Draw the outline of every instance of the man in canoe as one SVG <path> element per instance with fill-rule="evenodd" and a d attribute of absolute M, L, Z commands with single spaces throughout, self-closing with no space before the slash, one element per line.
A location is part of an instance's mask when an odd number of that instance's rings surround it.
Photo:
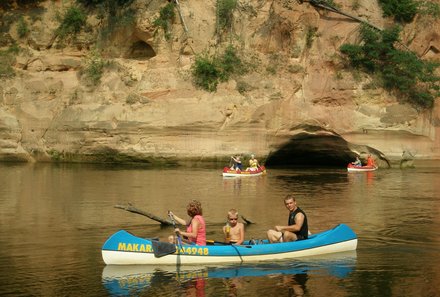
<path fill-rule="evenodd" d="M 223 232 L 225 236 L 225 241 L 226 243 L 237 244 L 239 245 L 243 243 L 244 239 L 244 224 L 240 222 L 238 222 L 238 212 L 236 209 L 232 209 L 228 211 L 227 221 L 228 219 L 226 226 L 223 227 Z"/>
<path fill-rule="evenodd" d="M 307 239 L 308 237 L 308 229 L 307 216 L 297 205 L 295 197 L 289 193 L 284 199 L 284 204 L 289 211 L 288 226 L 282 226 L 278 225 L 273 229 L 267 231 L 267 237 L 271 243 L 280 242 L 286 242 Z"/>
<path fill-rule="evenodd" d="M 240 159 L 240 156 L 238 155 L 236 156 L 231 156 L 231 158 L 233 162 L 233 164 L 231 168 L 229 169 L 234 170 L 241 171 L 242 169 L 242 163 Z"/>

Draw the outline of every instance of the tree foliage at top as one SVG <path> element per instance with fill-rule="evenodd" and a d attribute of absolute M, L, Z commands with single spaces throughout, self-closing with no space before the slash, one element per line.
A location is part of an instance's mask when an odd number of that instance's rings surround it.
<path fill-rule="evenodd" d="M 434 73 L 439 64 L 422 60 L 413 52 L 396 49 L 394 45 L 399 41 L 400 27 L 395 27 L 379 32 L 365 25 L 361 25 L 361 33 L 362 42 L 360 45 L 348 44 L 341 45 L 340 51 L 348 57 L 350 63 L 353 67 L 367 72 L 373 75 L 377 75 L 381 80 L 384 88 L 395 92 L 402 97 L 406 98 L 411 102 L 419 106 L 426 108 L 431 108 L 436 97 L 440 95 L 440 86 L 439 85 L 440 77 Z"/>
<path fill-rule="evenodd" d="M 413 20 L 418 11 L 418 7 L 419 3 L 413 0 L 379 0 L 379 4 L 381 5 L 384 15 L 384 16 L 393 17 L 396 21 L 409 23 Z"/>

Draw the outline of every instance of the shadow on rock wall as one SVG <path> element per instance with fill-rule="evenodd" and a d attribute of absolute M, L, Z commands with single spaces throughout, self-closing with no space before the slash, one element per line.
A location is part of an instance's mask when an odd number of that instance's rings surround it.
<path fill-rule="evenodd" d="M 350 162 L 354 160 L 357 154 L 351 151 L 349 143 L 341 137 L 336 135 L 315 135 L 305 132 L 296 135 L 286 144 L 276 151 L 270 154 L 267 158 L 266 165 L 273 167 L 307 166 L 332 167 L 344 167 Z"/>

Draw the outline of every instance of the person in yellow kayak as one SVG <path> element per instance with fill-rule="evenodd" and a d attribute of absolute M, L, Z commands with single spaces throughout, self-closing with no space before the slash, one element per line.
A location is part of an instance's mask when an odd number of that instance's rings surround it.
<path fill-rule="evenodd" d="M 257 171 L 260 166 L 257 159 L 256 159 L 254 154 L 252 154 L 250 159 L 249 162 L 249 167 L 245 170 L 250 171 Z"/>

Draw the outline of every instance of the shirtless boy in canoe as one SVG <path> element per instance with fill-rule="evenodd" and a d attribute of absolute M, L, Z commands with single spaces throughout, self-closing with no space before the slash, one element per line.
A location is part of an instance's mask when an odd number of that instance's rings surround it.
<path fill-rule="evenodd" d="M 239 245 L 243 243 L 244 239 L 244 224 L 240 222 L 238 222 L 238 212 L 236 209 L 232 209 L 228 211 L 227 221 L 228 220 L 227 224 L 223 228 L 223 232 L 225 236 L 225 242 L 228 243 L 235 244 Z"/>

